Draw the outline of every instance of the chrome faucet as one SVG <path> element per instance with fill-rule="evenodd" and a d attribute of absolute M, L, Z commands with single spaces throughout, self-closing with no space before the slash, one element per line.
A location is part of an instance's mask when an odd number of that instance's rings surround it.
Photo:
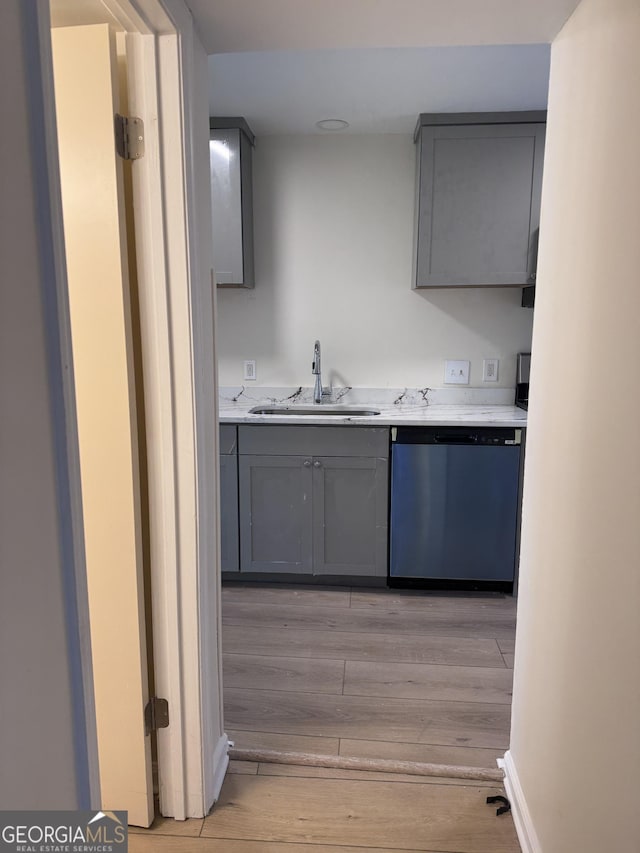
<path fill-rule="evenodd" d="M 314 346 L 314 351 L 312 368 L 312 372 L 315 376 L 314 399 L 314 403 L 321 403 L 323 394 L 321 372 L 321 350 L 320 341 L 316 339 Z"/>

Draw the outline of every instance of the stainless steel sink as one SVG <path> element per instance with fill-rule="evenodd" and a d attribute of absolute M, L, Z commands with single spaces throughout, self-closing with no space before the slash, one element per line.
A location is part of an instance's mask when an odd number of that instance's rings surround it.
<path fill-rule="evenodd" d="M 298 406 L 257 406 L 249 410 L 249 414 L 266 415 L 313 416 L 358 417 L 369 417 L 379 415 L 380 411 L 375 409 L 361 408 L 357 408 L 349 406 L 331 406 L 319 404 L 310 407 Z"/>

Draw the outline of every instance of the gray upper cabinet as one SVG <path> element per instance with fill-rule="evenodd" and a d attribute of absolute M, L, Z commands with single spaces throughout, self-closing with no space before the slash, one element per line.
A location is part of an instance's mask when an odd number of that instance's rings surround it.
<path fill-rule="evenodd" d="M 213 234 L 212 239 L 213 249 L 214 279 L 218 287 L 254 287 L 252 183 L 252 148 L 256 139 L 243 118 L 225 118 L 211 117 L 210 122 L 210 166 Z"/>
<path fill-rule="evenodd" d="M 529 113 L 421 115 L 416 132 L 417 158 L 416 260 L 414 287 L 524 286 L 534 283 L 535 277 L 544 149 L 546 112 Z"/>
<path fill-rule="evenodd" d="M 387 576 L 388 457 L 389 433 L 388 428 L 245 426 L 239 426 L 241 572 L 295 573 L 331 576 Z"/>
<path fill-rule="evenodd" d="M 238 468 L 237 445 L 237 429 L 235 425 L 220 425 L 220 505 L 221 541 L 221 571 L 226 572 L 239 572 L 238 505 Z"/>

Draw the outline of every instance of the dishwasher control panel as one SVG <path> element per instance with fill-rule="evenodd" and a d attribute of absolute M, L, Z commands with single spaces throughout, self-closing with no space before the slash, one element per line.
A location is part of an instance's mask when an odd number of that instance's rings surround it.
<path fill-rule="evenodd" d="M 392 428 L 392 442 L 404 444 L 426 444 L 488 446 L 499 446 L 520 445 L 522 440 L 522 430 L 513 428 L 487 427 L 448 427 L 405 426 Z"/>

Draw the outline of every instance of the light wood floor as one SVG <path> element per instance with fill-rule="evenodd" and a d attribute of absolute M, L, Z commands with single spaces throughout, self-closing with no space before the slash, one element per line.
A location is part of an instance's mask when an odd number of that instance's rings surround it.
<path fill-rule="evenodd" d="M 223 628 L 225 723 L 227 732 L 238 748 L 263 748 L 371 758 L 387 758 L 495 768 L 495 760 L 508 749 L 516 604 L 510 596 L 447 595 L 382 589 L 291 587 L 232 584 L 223 588 Z"/>
<path fill-rule="evenodd" d="M 486 796 L 505 792 L 497 786 L 484 786 L 452 780 L 429 780 L 420 777 L 241 762 L 233 762 L 223 786 L 220 799 L 206 819 L 181 822 L 159 818 L 150 830 L 130 829 L 129 848 L 132 853 L 366 853 L 520 853 L 511 815 L 496 816 L 495 806 L 486 805 Z"/>
<path fill-rule="evenodd" d="M 495 768 L 495 760 L 508 746 L 516 605 L 511 598 L 431 595 L 382 590 L 227 585 L 223 590 L 225 728 L 237 746 L 374 758 L 390 758 Z M 520 853 L 511 815 L 497 816 L 485 797 L 505 791 L 490 783 L 284 765 L 232 762 L 218 802 L 207 819 L 182 822 L 158 819 L 150 831 L 131 831 L 131 853 L 416 853 Z"/>

